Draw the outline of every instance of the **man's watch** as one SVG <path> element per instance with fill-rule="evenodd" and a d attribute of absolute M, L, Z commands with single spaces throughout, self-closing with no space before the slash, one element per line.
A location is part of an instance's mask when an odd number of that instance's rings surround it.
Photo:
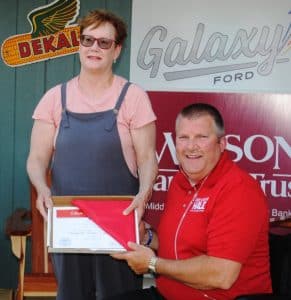
<path fill-rule="evenodd" d="M 156 266 L 158 258 L 157 256 L 152 256 L 149 261 L 149 263 L 148 268 L 151 272 L 156 273 Z"/>

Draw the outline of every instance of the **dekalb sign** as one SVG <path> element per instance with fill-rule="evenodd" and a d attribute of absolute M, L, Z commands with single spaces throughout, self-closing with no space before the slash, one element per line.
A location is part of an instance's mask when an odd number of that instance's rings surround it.
<path fill-rule="evenodd" d="M 28 14 L 27 18 L 31 25 L 31 32 L 23 34 L 15 35 L 6 39 L 3 43 L 1 49 L 2 58 L 5 64 L 12 67 L 28 64 L 53 58 L 73 54 L 79 50 L 79 26 L 69 24 L 73 23 L 79 14 L 80 6 L 80 0 L 73 0 L 67 1 L 61 0 L 57 0 L 52 3 L 35 9 Z"/>

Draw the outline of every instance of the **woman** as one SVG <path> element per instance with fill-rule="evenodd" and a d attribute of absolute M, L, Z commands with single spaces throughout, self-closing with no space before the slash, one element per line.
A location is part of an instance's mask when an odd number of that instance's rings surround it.
<path fill-rule="evenodd" d="M 112 65 L 119 57 L 123 43 L 127 35 L 125 23 L 117 16 L 105 10 L 95 10 L 80 20 L 80 48 L 79 53 L 81 65 L 80 74 L 66 83 L 52 88 L 44 95 L 33 114 L 34 122 L 31 137 L 31 145 L 27 165 L 28 174 L 37 191 L 37 208 L 45 219 L 47 218 L 47 209 L 52 206 L 51 195 L 135 195 L 131 205 L 123 212 L 127 214 L 137 207 L 140 219 L 143 214 L 146 201 L 150 199 L 153 183 L 157 173 L 157 163 L 155 153 L 155 122 L 156 118 L 147 95 L 142 89 L 133 84 L 128 85 L 125 79 L 112 73 Z M 111 295 L 141 287 L 142 278 L 135 275 L 124 262 L 117 262 L 108 255 L 54 254 L 53 259 L 55 272 L 58 283 L 58 293 L 57 300 L 79 300 L 102 299 Z M 50 188 L 46 183 L 46 174 L 51 161 L 52 184 Z"/>

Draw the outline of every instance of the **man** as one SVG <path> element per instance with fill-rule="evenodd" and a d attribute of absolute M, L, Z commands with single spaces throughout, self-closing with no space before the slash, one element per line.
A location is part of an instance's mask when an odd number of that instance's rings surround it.
<path fill-rule="evenodd" d="M 248 174 L 231 161 L 227 153 L 223 119 L 216 108 L 207 104 L 197 103 L 185 107 L 179 114 L 176 121 L 176 152 L 180 167 L 170 186 L 165 204 L 165 209 L 161 217 L 157 235 L 148 230 L 143 242 L 150 247 L 139 245 L 129 242 L 132 251 L 112 255 L 118 259 L 125 259 L 130 267 L 138 274 L 145 273 L 150 269 L 156 273 L 157 290 L 153 294 L 153 289 L 142 292 L 148 296 L 139 299 L 166 299 L 170 300 L 189 299 L 234 299 L 237 295 L 260 293 L 268 293 L 272 292 L 269 267 L 268 228 L 268 210 L 266 198 L 257 182 Z M 156 256 L 152 249 L 157 250 Z"/>

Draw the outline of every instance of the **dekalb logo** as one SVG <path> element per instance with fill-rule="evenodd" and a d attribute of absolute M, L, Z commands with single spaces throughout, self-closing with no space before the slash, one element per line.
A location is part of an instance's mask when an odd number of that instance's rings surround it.
<path fill-rule="evenodd" d="M 79 48 L 79 26 L 75 24 L 69 25 L 76 19 L 79 14 L 80 6 L 80 0 L 57 0 L 52 3 L 35 9 L 28 14 L 27 18 L 30 23 L 32 28 L 30 33 L 15 35 L 6 39 L 3 43 L 1 49 L 2 58 L 5 64 L 12 67 L 18 66 L 62 56 L 68 55 L 77 52 Z"/>

